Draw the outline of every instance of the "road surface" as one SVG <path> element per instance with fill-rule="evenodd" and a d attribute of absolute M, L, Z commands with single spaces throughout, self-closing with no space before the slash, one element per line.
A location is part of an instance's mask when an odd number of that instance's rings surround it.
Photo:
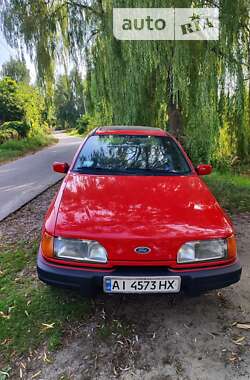
<path fill-rule="evenodd" d="M 35 197 L 62 178 L 63 175 L 53 172 L 51 166 L 54 161 L 61 161 L 70 163 L 82 139 L 77 137 L 69 136 L 64 133 L 56 133 L 55 137 L 59 139 L 57 144 L 42 150 L 34 154 L 26 156 L 17 160 L 0 166 L 0 221 L 15 211 Z"/>

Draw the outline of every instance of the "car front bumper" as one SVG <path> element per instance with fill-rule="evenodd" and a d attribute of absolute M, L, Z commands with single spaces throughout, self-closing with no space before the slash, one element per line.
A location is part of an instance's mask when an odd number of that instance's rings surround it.
<path fill-rule="evenodd" d="M 180 291 L 190 295 L 197 295 L 210 290 L 224 288 L 239 281 L 241 276 L 242 269 L 239 261 L 229 265 L 207 269 L 203 269 L 178 271 L 163 267 L 121 267 L 108 270 L 97 269 L 93 270 L 84 268 L 71 268 L 52 264 L 47 262 L 39 251 L 37 259 L 37 270 L 39 279 L 47 284 L 55 286 L 78 289 L 84 296 L 91 297 L 103 292 L 103 276 L 119 276 L 123 277 L 132 276 L 141 276 L 145 277 L 160 276 L 181 276 L 181 287 Z"/>

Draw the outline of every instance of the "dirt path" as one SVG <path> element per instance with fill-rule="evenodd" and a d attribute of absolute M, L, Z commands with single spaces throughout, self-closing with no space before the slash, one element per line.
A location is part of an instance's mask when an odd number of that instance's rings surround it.
<path fill-rule="evenodd" d="M 239 255 L 244 268 L 242 280 L 239 284 L 218 292 L 214 291 L 196 298 L 188 298 L 181 296 L 103 296 L 93 301 L 93 311 L 88 321 L 79 321 L 75 326 L 67 326 L 63 347 L 55 353 L 50 354 L 50 363 L 44 361 L 43 352 L 44 348 L 40 348 L 40 358 L 30 364 L 26 379 L 51 380 L 106 380 L 116 378 L 123 380 L 215 380 L 250 379 L 250 331 L 242 330 L 234 326 L 234 322 L 250 322 L 250 213 L 233 217 L 238 237 Z M 43 199 L 36 200 L 30 207 L 30 226 L 32 226 L 32 216 L 38 215 L 35 207 L 43 209 L 56 188 L 52 188 L 48 194 L 43 194 Z M 17 215 L 6 221 L 5 233 L 16 219 Z M 38 231 L 41 221 L 41 217 L 39 214 L 35 230 Z M 21 210 L 22 214 L 24 219 L 25 210 Z M 24 221 L 24 231 L 27 228 Z M 11 243 L 11 233 L 8 241 Z"/>

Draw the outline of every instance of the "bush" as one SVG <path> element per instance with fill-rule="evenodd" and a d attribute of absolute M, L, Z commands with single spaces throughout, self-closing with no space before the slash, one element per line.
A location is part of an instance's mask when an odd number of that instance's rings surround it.
<path fill-rule="evenodd" d="M 25 111 L 22 97 L 18 95 L 18 85 L 15 81 L 8 77 L 6 77 L 0 80 L 0 113 L 2 121 L 22 120 L 25 115 Z"/>
<path fill-rule="evenodd" d="M 0 144 L 2 144 L 8 141 L 9 140 L 17 140 L 19 136 L 17 131 L 13 129 L 3 129 L 5 130 L 0 130 Z"/>
<path fill-rule="evenodd" d="M 84 134 L 88 133 L 93 129 L 97 127 L 97 123 L 94 117 L 92 117 L 88 114 L 84 114 L 77 120 L 76 125 L 77 132 L 80 134 Z"/>
<path fill-rule="evenodd" d="M 26 138 L 30 130 L 30 127 L 26 122 L 22 121 L 9 121 L 4 123 L 3 123 L 0 128 L 0 132 L 2 130 L 11 130 L 9 129 L 15 130 L 20 138 Z"/>
<path fill-rule="evenodd" d="M 84 134 L 88 129 L 91 122 L 91 117 L 87 114 L 85 114 L 79 118 L 76 123 L 76 128 L 79 134 Z"/>

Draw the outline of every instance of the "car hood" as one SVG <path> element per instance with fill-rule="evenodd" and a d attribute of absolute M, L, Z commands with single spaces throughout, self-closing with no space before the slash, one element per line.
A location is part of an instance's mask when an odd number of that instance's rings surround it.
<path fill-rule="evenodd" d="M 152 251 L 147 257 L 148 261 L 153 258 L 161 260 L 164 252 L 168 251 L 168 259 L 173 259 L 174 253 L 180 245 L 187 241 L 210 238 L 227 237 L 232 234 L 232 227 L 230 222 L 207 187 L 197 175 L 193 174 L 185 176 L 125 176 L 121 175 L 107 176 L 70 173 L 65 180 L 65 186 L 59 203 L 54 235 L 72 238 L 92 239 L 101 242 L 111 253 L 112 259 L 121 259 L 125 254 L 128 259 L 138 259 L 138 255 L 134 251 L 137 246 L 148 246 Z"/>

